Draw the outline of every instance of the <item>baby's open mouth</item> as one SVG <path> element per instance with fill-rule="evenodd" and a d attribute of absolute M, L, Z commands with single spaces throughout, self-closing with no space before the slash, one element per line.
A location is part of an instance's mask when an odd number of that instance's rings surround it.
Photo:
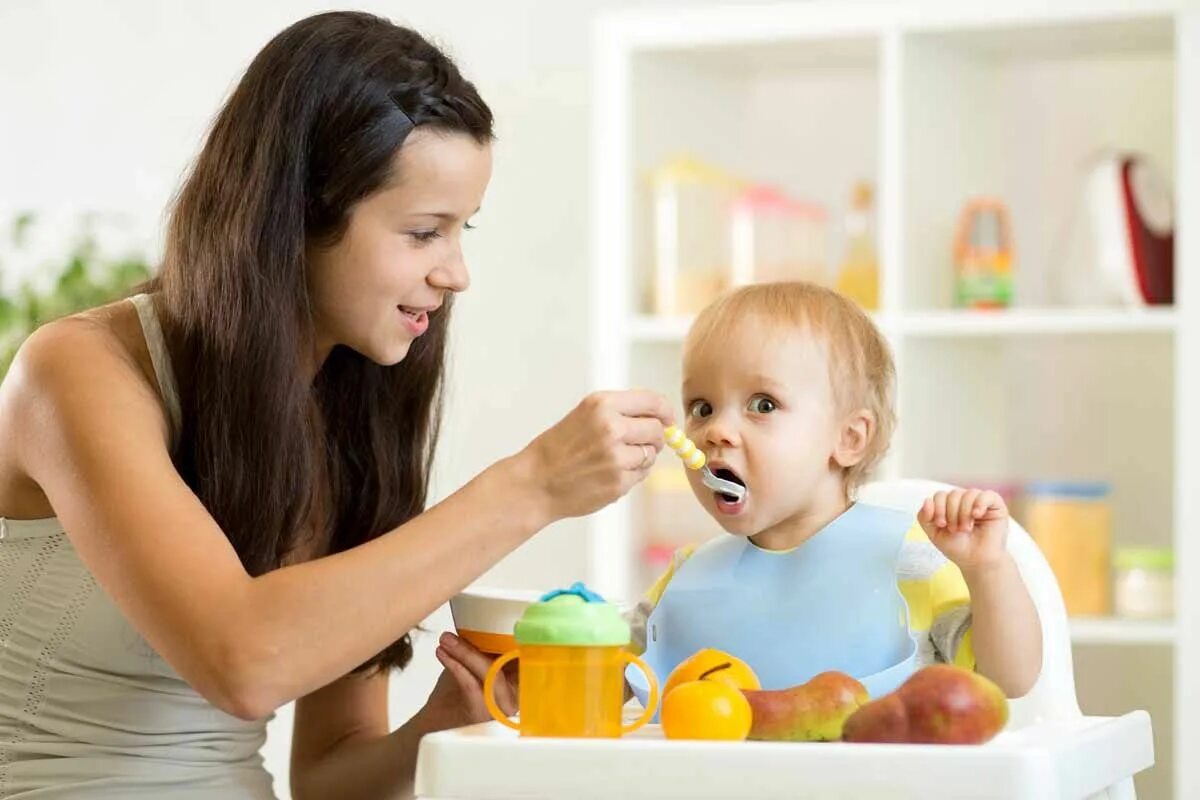
<path fill-rule="evenodd" d="M 713 474 L 719 478 L 739 485 L 745 488 L 746 484 L 735 472 L 728 468 L 723 467 L 714 470 Z M 723 492 L 716 492 L 717 497 L 729 503 L 738 503 L 740 498 Z"/>

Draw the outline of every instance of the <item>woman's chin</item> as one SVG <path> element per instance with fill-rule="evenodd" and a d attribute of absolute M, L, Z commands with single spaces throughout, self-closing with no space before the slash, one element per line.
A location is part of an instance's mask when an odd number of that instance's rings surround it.
<path fill-rule="evenodd" d="M 385 348 L 373 348 L 367 352 L 360 351 L 362 355 L 380 366 L 387 367 L 394 366 L 404 360 L 410 351 L 412 342 L 408 341 L 401 344 L 394 344 Z"/>

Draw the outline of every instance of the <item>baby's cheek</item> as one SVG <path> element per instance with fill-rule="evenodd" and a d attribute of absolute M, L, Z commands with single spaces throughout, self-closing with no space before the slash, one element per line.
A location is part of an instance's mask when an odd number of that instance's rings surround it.
<path fill-rule="evenodd" d="M 712 502 L 712 494 L 711 490 L 704 486 L 700 479 L 699 471 L 687 470 L 687 477 L 690 488 L 697 498 L 703 503 L 709 501 L 706 507 Z"/>
<path fill-rule="evenodd" d="M 777 470 L 758 481 L 753 491 L 761 506 L 782 517 L 789 516 L 806 503 L 812 479 L 811 469 L 794 463 L 783 463 Z"/>

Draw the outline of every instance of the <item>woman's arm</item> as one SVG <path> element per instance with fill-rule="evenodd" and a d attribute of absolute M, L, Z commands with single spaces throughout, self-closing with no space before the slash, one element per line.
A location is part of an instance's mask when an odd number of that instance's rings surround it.
<path fill-rule="evenodd" d="M 446 666 L 426 704 L 412 719 L 392 733 L 387 730 L 387 673 L 347 677 L 297 701 L 291 764 L 291 789 L 294 799 L 337 797 L 346 800 L 406 797 L 412 793 L 420 738 L 428 733 L 492 719 L 482 700 L 482 681 L 493 660 L 452 634 L 444 634 L 437 657 Z M 500 708 L 510 715 L 516 712 L 515 685 L 503 679 L 496 684 L 496 698 Z"/>
<path fill-rule="evenodd" d="M 416 626 L 442 603 L 549 522 L 567 515 L 586 513 L 618 497 L 642 477 L 643 442 L 657 449 L 670 411 L 660 397 L 635 393 L 591 398 L 519 454 L 494 465 L 437 506 L 390 533 L 346 552 L 253 577 L 246 573 L 228 539 L 173 468 L 167 449 L 160 400 L 112 338 L 92 326 L 65 321 L 42 328 L 23 348 L 4 388 L 14 404 L 17 461 L 45 494 L 85 565 L 147 640 L 200 693 L 223 710 L 249 720 L 335 681 Z"/>
<path fill-rule="evenodd" d="M 351 800 L 356 797 L 386 798 L 399 795 L 411 784 L 420 734 L 411 722 L 389 735 L 388 708 L 388 672 L 369 675 L 350 675 L 299 699 L 296 703 L 291 752 L 290 789 L 294 800 L 339 796 Z"/>

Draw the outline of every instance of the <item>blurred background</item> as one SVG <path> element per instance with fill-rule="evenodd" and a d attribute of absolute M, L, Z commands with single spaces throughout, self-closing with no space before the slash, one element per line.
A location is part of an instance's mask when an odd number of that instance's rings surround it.
<path fill-rule="evenodd" d="M 1200 688 L 1176 680 L 1194 636 L 1176 617 L 1176 572 L 1186 569 L 1185 521 L 1200 481 L 1195 428 L 1181 409 L 1200 403 L 1198 293 L 1176 279 L 1186 224 L 1197 225 L 1200 162 L 1176 148 L 1200 131 L 1200 22 L 1188 2 L 1025 3 L 1023 10 L 989 11 L 986 4 L 749 4 L 658 0 L 652 8 L 620 0 L 550 2 L 443 0 L 439 3 L 352 3 L 417 29 L 448 49 L 497 114 L 496 173 L 466 247 L 474 285 L 456 306 L 448 410 L 433 493 L 442 498 L 490 463 L 517 450 L 594 388 L 651 387 L 678 401 L 679 345 L 694 311 L 729 286 L 756 280 L 809 279 L 838 288 L 868 308 L 893 345 L 898 362 L 900 431 L 882 477 L 926 477 L 1001 490 L 1052 563 L 1071 614 L 1077 680 L 1083 711 L 1105 715 L 1145 707 L 1154 717 L 1158 765 L 1137 780 L 1143 798 L 1172 798 L 1175 776 L 1200 789 L 1175 758 L 1199 732 L 1175 723 L 1185 700 L 1197 704 Z M 301 0 L 183 2 L 3 0 L 0 20 L 0 371 L 15 345 L 39 322 L 115 295 L 154 269 L 165 211 L 213 116 L 259 47 L 290 22 L 332 6 Z M 583 578 L 618 598 L 635 597 L 679 545 L 715 534 L 669 458 L 644 486 L 596 518 L 556 524 L 480 580 L 489 586 L 547 589 Z M 432 644 L 452 620 L 441 610 L 416 634 L 417 660 L 393 682 L 393 723 L 417 709 L 437 676 Z M 286 798 L 289 708 L 272 723 L 267 759 Z"/>

